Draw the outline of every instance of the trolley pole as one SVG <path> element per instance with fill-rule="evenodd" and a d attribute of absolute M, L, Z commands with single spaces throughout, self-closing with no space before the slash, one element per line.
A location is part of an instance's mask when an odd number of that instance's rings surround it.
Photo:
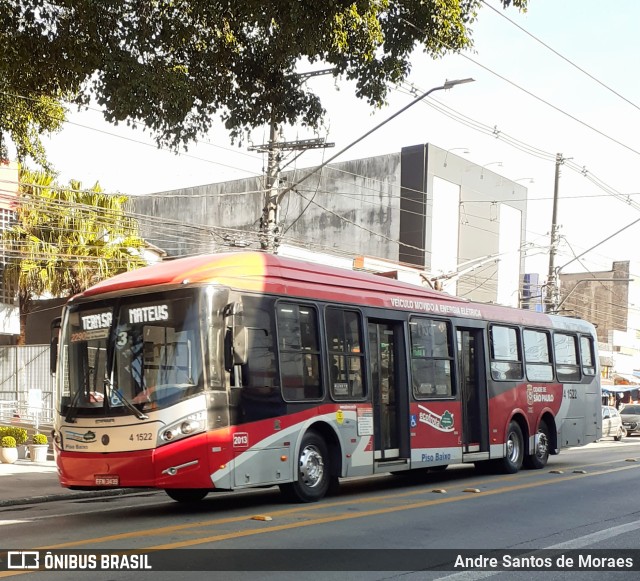
<path fill-rule="evenodd" d="M 558 209 L 559 187 L 560 167 L 564 162 L 564 158 L 560 152 L 556 156 L 552 220 L 550 237 L 549 267 L 548 271 L 546 301 L 547 312 L 555 312 L 557 308 L 559 297 L 559 287 L 558 274 L 555 267 L 555 257 L 559 240 L 557 218 Z"/>

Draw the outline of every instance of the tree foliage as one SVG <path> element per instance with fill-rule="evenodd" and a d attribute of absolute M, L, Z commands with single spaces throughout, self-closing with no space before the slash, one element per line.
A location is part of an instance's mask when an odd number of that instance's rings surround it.
<path fill-rule="evenodd" d="M 110 122 L 142 123 L 155 133 L 159 144 L 179 147 L 211 129 L 215 114 L 221 116 L 232 137 L 240 137 L 245 130 L 271 122 L 318 126 L 324 112 L 319 98 L 296 72 L 302 63 L 323 63 L 332 67 L 334 76 L 354 80 L 357 95 L 374 107 L 383 104 L 389 87 L 409 74 L 411 53 L 420 46 L 434 58 L 471 47 L 471 27 L 483 0 L 14 0 L 0 0 L 0 54 L 4 54 L 0 73 L 18 94 L 77 94 L 82 102 L 94 94 Z M 525 10 L 528 0 L 502 0 L 502 4 Z"/>
<path fill-rule="evenodd" d="M 66 115 L 65 109 L 58 99 L 42 95 L 25 98 L 21 96 L 0 90 L 0 160 L 8 158 L 8 147 L 6 141 L 7 137 L 12 141 L 16 148 L 18 162 L 24 162 L 28 157 L 44 169 L 51 170 L 41 138 L 43 134 L 55 132 L 61 129 Z M 0 78 L 0 88 L 4 84 Z"/>
<path fill-rule="evenodd" d="M 140 253 L 145 243 L 139 236 L 137 223 L 125 213 L 126 195 L 105 195 L 98 184 L 84 191 L 79 182 L 71 181 L 67 187 L 58 187 L 50 174 L 22 169 L 20 173 L 20 189 L 16 209 L 16 219 L 12 226 L 3 231 L 1 235 L 5 259 L 4 282 L 18 293 L 21 321 L 21 336 L 24 337 L 24 321 L 34 298 L 49 295 L 56 297 L 67 297 L 81 292 L 93 284 L 108 277 L 146 264 Z"/>

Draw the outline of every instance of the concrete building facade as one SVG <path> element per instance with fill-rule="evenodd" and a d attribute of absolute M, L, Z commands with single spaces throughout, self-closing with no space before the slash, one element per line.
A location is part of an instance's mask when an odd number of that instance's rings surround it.
<path fill-rule="evenodd" d="M 613 405 L 617 403 L 637 400 L 640 383 L 640 315 L 634 306 L 640 298 L 640 285 L 630 277 L 630 261 L 618 261 L 612 263 L 612 270 L 584 273 L 560 274 L 560 314 L 582 318 L 592 322 L 596 327 L 603 387 L 611 396 L 618 395 L 609 402 Z"/>
<path fill-rule="evenodd" d="M 330 165 L 295 185 L 314 168 L 282 173 L 280 187 L 294 187 L 283 199 L 280 214 L 282 243 L 324 253 L 375 257 L 416 267 L 439 279 L 446 291 L 474 299 L 518 306 L 520 283 L 524 268 L 525 229 L 527 210 L 527 189 L 523 185 L 507 179 L 485 167 L 428 143 L 403 148 L 400 152 Z M 263 179 L 250 178 L 131 198 L 132 210 L 141 222 L 141 235 L 173 256 L 228 250 L 232 247 L 260 247 L 260 219 L 265 202 Z"/>

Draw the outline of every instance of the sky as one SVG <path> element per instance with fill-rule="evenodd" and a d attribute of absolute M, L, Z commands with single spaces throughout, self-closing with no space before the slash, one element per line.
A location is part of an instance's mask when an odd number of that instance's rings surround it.
<path fill-rule="evenodd" d="M 448 80 L 472 77 L 476 81 L 432 94 L 426 101 L 416 104 L 336 160 L 341 161 L 397 152 L 403 147 L 428 142 L 466 159 L 528 187 L 527 241 L 549 248 L 556 153 L 564 157 L 559 182 L 558 224 L 561 240 L 555 265 L 561 267 L 594 246 L 580 261 L 572 261 L 562 272 L 611 269 L 612 260 L 640 261 L 640 209 L 617 199 L 616 194 L 640 205 L 640 82 L 638 78 L 640 3 L 635 0 L 531 0 L 527 13 L 502 9 L 496 0 L 486 0 L 473 27 L 474 49 L 459 55 L 449 55 L 436 61 L 416 51 L 407 83 L 421 93 Z M 147 194 L 262 174 L 266 160 L 246 147 L 268 142 L 268 128 L 257 128 L 243 146 L 232 145 L 221 123 L 183 155 L 158 150 L 150 134 L 107 124 L 98 110 L 72 111 L 65 129 L 45 141 L 50 160 L 60 174 L 60 182 L 78 178 L 86 187 L 98 181 L 105 191 L 132 195 Z M 325 127 L 318 134 L 288 126 L 283 133 L 286 140 L 325 137 L 336 149 L 311 150 L 296 160 L 295 168 L 317 165 L 399 110 L 414 98 L 404 89 L 393 89 L 385 108 L 375 111 L 356 98 L 351 84 L 320 76 L 308 81 L 319 93 L 327 112 Z M 549 255 L 543 251 L 527 257 L 526 270 L 546 275 Z M 632 275 L 640 281 L 640 267 L 632 264 Z"/>

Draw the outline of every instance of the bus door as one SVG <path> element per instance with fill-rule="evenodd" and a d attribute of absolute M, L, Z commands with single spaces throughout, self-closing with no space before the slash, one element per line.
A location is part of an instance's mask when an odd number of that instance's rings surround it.
<path fill-rule="evenodd" d="M 374 460 L 382 462 L 397 461 L 402 464 L 408 463 L 409 451 L 409 420 L 407 384 L 405 365 L 403 333 L 403 324 L 395 322 L 382 322 L 369 320 L 368 325 L 369 347 L 369 366 L 371 378 L 374 425 Z"/>
<path fill-rule="evenodd" d="M 484 354 L 483 329 L 463 328 L 458 327 L 456 331 L 457 339 L 459 382 L 461 396 L 463 429 L 462 440 L 463 459 L 472 460 L 489 459 L 488 408 L 488 388 L 487 373 Z"/>

